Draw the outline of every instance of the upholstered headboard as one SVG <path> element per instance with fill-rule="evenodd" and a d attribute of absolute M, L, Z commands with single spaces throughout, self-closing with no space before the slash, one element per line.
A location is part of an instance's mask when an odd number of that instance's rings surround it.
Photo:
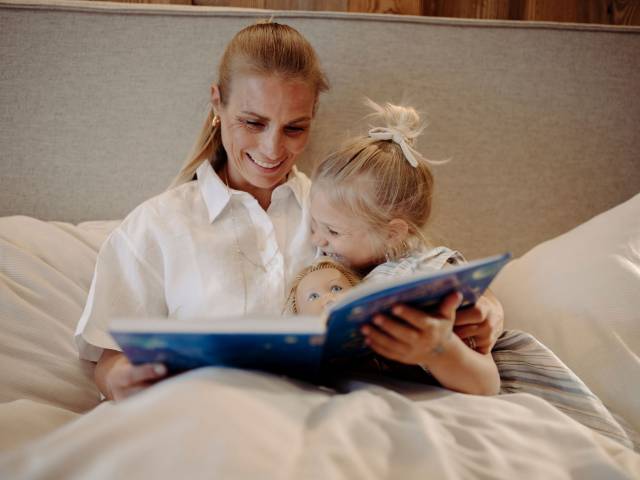
<path fill-rule="evenodd" d="M 316 47 L 333 86 L 322 99 L 311 143 L 301 165 L 306 170 L 347 135 L 364 131 L 362 98 L 409 102 L 424 112 L 429 125 L 418 146 L 427 157 L 452 160 L 435 168 L 437 192 L 432 236 L 474 257 L 510 249 L 516 256 L 539 242 L 563 232 L 640 191 L 640 28 L 440 19 L 407 16 L 268 11 L 173 6 L 1 0 L 0 11 L 0 215 L 22 214 L 50 220 L 78 221 L 121 218 L 140 201 L 164 190 L 182 163 L 202 124 L 219 57 L 226 43 L 241 27 L 270 16 L 300 30 Z"/>

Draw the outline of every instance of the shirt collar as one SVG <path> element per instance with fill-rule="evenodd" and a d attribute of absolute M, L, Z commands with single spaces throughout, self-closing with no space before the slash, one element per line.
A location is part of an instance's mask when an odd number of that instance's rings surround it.
<path fill-rule="evenodd" d="M 198 185 L 205 202 L 209 215 L 209 221 L 213 222 L 225 207 L 228 203 L 231 197 L 231 192 L 217 174 L 214 170 L 209 161 L 205 159 L 196 171 Z"/>
<path fill-rule="evenodd" d="M 303 208 L 304 204 L 304 200 L 309 189 L 309 180 L 303 173 L 299 171 L 295 165 L 294 165 L 288 175 L 285 183 L 275 188 L 278 189 L 289 189 L 293 194 L 300 207 Z"/>
<path fill-rule="evenodd" d="M 208 160 L 204 160 L 196 171 L 199 187 L 207 208 L 209 215 L 209 221 L 213 222 L 230 201 L 232 192 L 217 174 Z M 300 207 L 303 208 L 304 204 L 304 200 L 309 189 L 309 179 L 293 165 L 285 183 L 277 187 L 274 191 L 281 189 L 289 189 L 293 194 Z"/>

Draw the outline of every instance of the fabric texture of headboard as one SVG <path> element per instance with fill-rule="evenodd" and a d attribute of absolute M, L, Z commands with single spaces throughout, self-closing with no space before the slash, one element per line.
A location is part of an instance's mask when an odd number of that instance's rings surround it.
<path fill-rule="evenodd" d="M 217 63 L 228 40 L 242 27 L 269 17 L 297 28 L 316 47 L 333 88 L 322 98 L 310 145 L 300 164 L 305 171 L 348 136 L 366 131 L 364 97 L 379 101 L 408 102 L 424 113 L 428 125 L 417 146 L 428 158 L 452 160 L 434 168 L 436 179 L 435 209 L 431 229 L 434 240 L 460 250 L 470 258 L 508 250 L 517 255 L 640 192 L 640 28 L 497 21 L 458 20 L 388 15 L 269 11 L 220 8 L 125 4 L 0 0 L 0 215 L 27 215 L 49 220 L 78 221 L 120 218 L 146 198 L 161 192 L 176 174 L 199 131 L 206 112 L 210 84 L 216 80 Z"/>

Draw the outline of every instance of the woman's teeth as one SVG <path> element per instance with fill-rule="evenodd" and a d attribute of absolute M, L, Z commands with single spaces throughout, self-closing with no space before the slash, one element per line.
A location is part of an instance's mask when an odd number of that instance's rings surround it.
<path fill-rule="evenodd" d="M 283 163 L 282 161 L 276 164 L 271 164 L 259 161 L 260 160 L 255 159 L 248 154 L 247 153 L 248 158 L 255 163 L 260 166 L 267 169 L 274 169 L 278 167 Z"/>

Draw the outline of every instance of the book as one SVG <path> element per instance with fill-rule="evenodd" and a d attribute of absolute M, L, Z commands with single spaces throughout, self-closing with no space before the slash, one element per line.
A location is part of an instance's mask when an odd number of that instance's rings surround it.
<path fill-rule="evenodd" d="M 460 308 L 467 308 L 476 302 L 512 255 L 505 253 L 430 273 L 410 275 L 391 279 L 387 281 L 363 282 L 348 291 L 321 316 L 253 316 L 192 319 L 188 321 L 168 318 L 115 318 L 110 325 L 110 333 L 133 364 L 164 363 L 170 375 L 205 366 L 218 366 L 262 370 L 317 382 L 331 376 L 359 370 L 350 367 L 369 364 L 375 355 L 365 343 L 360 328 L 378 313 L 390 314 L 391 306 L 401 303 L 426 311 L 433 310 L 450 292 L 459 291 L 463 297 Z"/>

